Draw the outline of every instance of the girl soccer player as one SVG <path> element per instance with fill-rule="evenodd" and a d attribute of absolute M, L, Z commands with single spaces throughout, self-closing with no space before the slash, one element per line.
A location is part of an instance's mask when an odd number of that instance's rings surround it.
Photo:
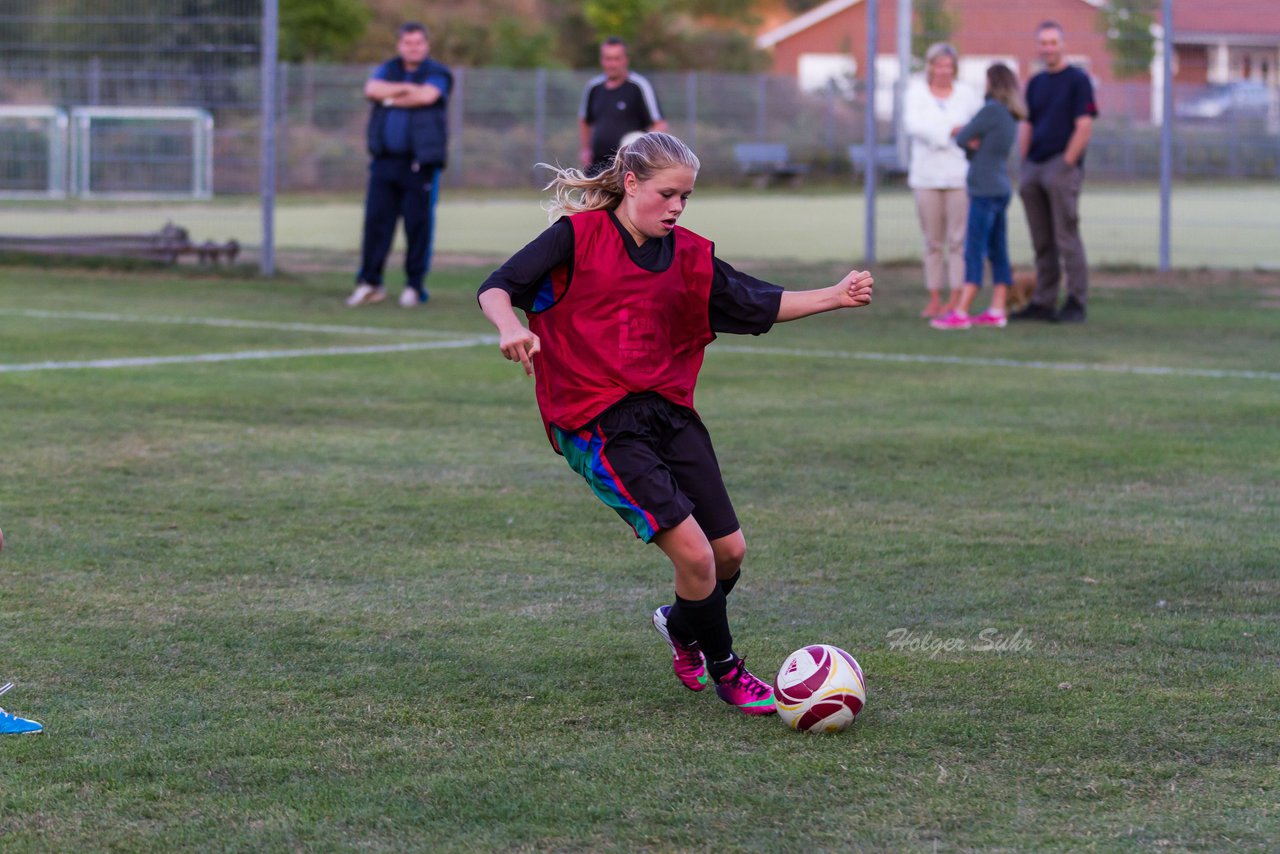
<path fill-rule="evenodd" d="M 962 330 L 977 326 L 1002 328 L 1007 325 L 1006 308 L 1007 294 L 1013 280 L 1007 245 L 1007 210 L 1012 192 L 1007 163 L 1017 135 L 1018 121 L 1027 115 L 1014 73 L 1003 63 L 995 63 L 987 69 L 986 103 L 967 124 L 953 129 L 955 143 L 967 150 L 970 161 L 967 176 L 969 207 L 964 254 L 965 264 L 964 282 L 959 298 L 952 311 L 931 320 L 931 327 L 942 330 Z M 984 261 L 989 258 L 993 283 L 990 307 L 981 314 L 971 318 L 969 311 L 983 283 Z"/>
<path fill-rule="evenodd" d="M 774 713 L 772 686 L 752 675 L 734 651 L 725 598 L 738 581 L 746 544 L 720 473 L 709 435 L 693 407 L 694 390 L 706 346 L 720 333 L 762 334 L 779 322 L 871 302 L 873 280 L 869 273 L 854 271 L 829 288 L 791 292 L 741 273 L 715 257 L 712 242 L 676 225 L 693 190 L 700 162 L 684 142 L 655 131 L 620 149 L 610 166 L 591 178 L 576 169 L 557 169 L 550 184 L 552 225 L 487 278 L 477 294 L 482 311 L 498 330 L 501 354 L 534 375 L 537 401 L 550 442 L 602 500 L 630 524 L 637 536 L 660 547 L 675 567 L 675 600 L 655 610 L 653 625 L 670 646 L 676 677 L 693 692 L 706 688 L 709 674 L 719 697 L 749 715 Z M 530 327 L 523 326 L 513 308 L 523 309 Z"/>

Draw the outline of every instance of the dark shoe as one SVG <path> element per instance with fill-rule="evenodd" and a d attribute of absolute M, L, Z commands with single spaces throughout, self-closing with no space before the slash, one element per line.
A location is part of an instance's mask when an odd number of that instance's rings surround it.
<path fill-rule="evenodd" d="M 1053 322 L 1067 324 L 1080 324 L 1086 321 L 1086 308 L 1074 299 L 1068 299 L 1053 318 Z"/>
<path fill-rule="evenodd" d="M 1037 321 L 1052 322 L 1055 318 L 1055 313 L 1053 309 L 1044 307 L 1034 303 L 1031 303 L 1022 309 L 1008 315 L 1010 321 L 1027 321 L 1032 320 Z"/>

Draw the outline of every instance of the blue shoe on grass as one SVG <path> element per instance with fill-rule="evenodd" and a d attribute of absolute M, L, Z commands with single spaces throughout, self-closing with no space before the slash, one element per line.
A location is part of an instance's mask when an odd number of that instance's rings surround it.
<path fill-rule="evenodd" d="M 27 734 L 43 732 L 44 726 L 38 722 L 14 715 L 0 708 L 0 734 Z M 13 687 L 13 682 L 0 686 L 0 694 L 4 693 Z"/>

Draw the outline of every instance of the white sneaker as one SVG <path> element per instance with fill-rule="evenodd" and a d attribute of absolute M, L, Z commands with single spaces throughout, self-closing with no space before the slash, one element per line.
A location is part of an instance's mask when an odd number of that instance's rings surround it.
<path fill-rule="evenodd" d="M 418 291 L 410 287 L 406 287 L 403 291 L 399 299 L 399 305 L 403 308 L 416 308 L 426 301 Z"/>
<path fill-rule="evenodd" d="M 346 302 L 347 307 L 356 307 L 376 303 L 385 299 L 386 295 L 384 288 L 360 282 Z"/>

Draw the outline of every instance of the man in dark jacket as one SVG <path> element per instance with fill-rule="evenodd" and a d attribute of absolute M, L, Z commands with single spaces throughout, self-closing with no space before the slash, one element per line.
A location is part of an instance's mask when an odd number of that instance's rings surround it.
<path fill-rule="evenodd" d="M 445 167 L 447 156 L 447 102 L 453 78 L 449 68 L 429 58 L 428 32 L 422 24 L 411 22 L 400 26 L 396 57 L 378 67 L 364 86 L 364 95 L 372 104 L 367 133 L 371 161 L 364 220 L 361 266 L 347 306 L 356 307 L 384 300 L 383 271 L 393 240 L 398 219 L 403 218 L 407 245 L 405 262 L 406 284 L 399 305 L 410 309 L 428 301 L 425 281 L 431 258 L 439 172 Z"/>

